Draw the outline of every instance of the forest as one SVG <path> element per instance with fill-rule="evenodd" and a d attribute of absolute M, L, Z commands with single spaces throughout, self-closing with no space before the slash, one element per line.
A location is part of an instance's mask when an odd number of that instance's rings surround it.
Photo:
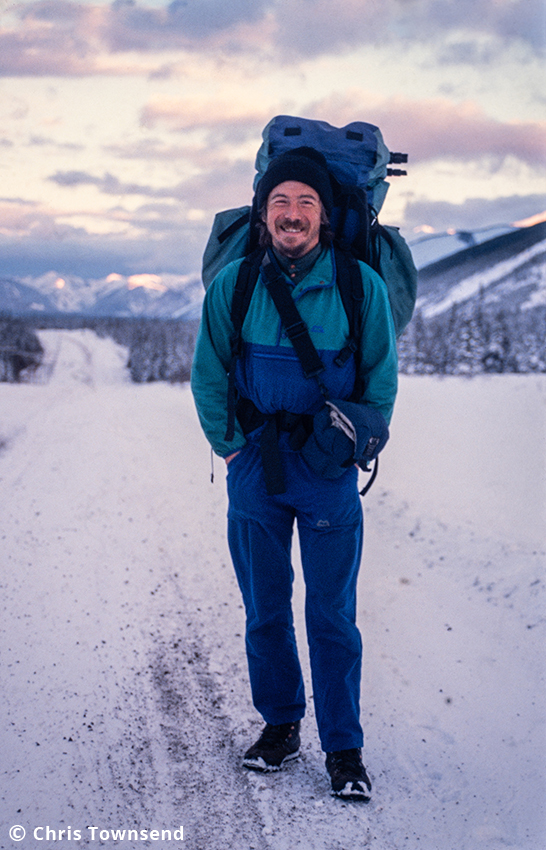
<path fill-rule="evenodd" d="M 398 343 L 400 372 L 405 374 L 474 375 L 485 373 L 521 373 L 546 372 L 546 306 L 517 311 L 495 310 L 480 298 L 461 304 L 454 304 L 450 310 L 437 316 L 426 318 L 417 311 Z M 132 318 L 90 318 L 68 313 L 21 319 L 0 315 L 0 382 L 16 382 L 26 379 L 40 365 L 44 352 L 37 333 L 40 329 L 92 328 L 100 337 L 110 337 L 128 349 L 127 365 L 133 382 L 140 383 L 163 381 L 182 383 L 188 381 L 198 325 L 196 321 Z"/>
<path fill-rule="evenodd" d="M 485 373 L 529 373 L 546 371 L 546 306 L 526 310 L 510 311 L 495 309 L 485 305 L 482 297 L 462 304 L 454 304 L 448 312 L 425 319 L 418 310 L 398 342 L 400 372 L 405 374 L 474 375 Z"/>
<path fill-rule="evenodd" d="M 37 331 L 47 329 L 90 329 L 95 331 L 99 337 L 109 337 L 128 349 L 127 367 L 134 383 L 161 381 L 181 383 L 188 381 L 198 325 L 197 321 L 183 321 L 168 319 L 114 318 L 93 318 L 72 314 L 56 314 L 51 316 L 16 318 L 0 315 L 0 381 L 15 382 L 28 379 L 41 363 L 44 353 Z"/>

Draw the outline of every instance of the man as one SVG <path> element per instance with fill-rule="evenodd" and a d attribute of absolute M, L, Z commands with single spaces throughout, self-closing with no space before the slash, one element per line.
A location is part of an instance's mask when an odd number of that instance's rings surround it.
<path fill-rule="evenodd" d="M 325 368 L 320 382 L 306 377 L 262 276 L 258 279 L 242 330 L 243 350 L 235 369 L 235 384 L 239 400 L 233 440 L 225 440 L 229 416 L 227 401 L 233 328 L 230 309 L 241 260 L 230 264 L 219 273 L 206 294 L 192 371 L 192 388 L 201 424 L 215 452 L 226 459 L 229 502 L 227 537 L 246 612 L 246 646 L 253 703 L 267 723 L 258 741 L 245 754 L 243 764 L 252 770 L 277 770 L 300 753 L 300 722 L 305 712 L 304 687 L 295 639 L 291 601 L 293 574 L 290 553 L 294 520 L 298 525 L 303 573 L 306 586 L 305 612 L 317 724 L 334 795 L 368 802 L 372 787 L 361 757 L 363 734 L 359 719 L 362 643 L 356 623 L 356 585 L 362 550 L 363 522 L 355 464 L 344 464 L 329 478 L 318 472 L 310 442 L 295 449 L 293 437 L 297 423 L 325 409 L 324 399 L 350 399 L 358 378 L 362 389 L 355 411 L 390 422 L 397 386 L 397 362 L 394 330 L 385 283 L 367 265 L 359 263 L 364 293 L 361 311 L 361 337 L 357 352 L 336 364 L 349 336 L 349 325 L 336 282 L 335 256 L 329 239 L 328 218 L 333 203 L 331 183 L 321 155 L 303 148 L 275 159 L 256 188 L 261 244 L 268 246 L 268 256 L 290 283 L 292 296 Z M 271 487 L 264 465 L 263 436 L 272 420 L 277 423 L 283 486 Z"/>

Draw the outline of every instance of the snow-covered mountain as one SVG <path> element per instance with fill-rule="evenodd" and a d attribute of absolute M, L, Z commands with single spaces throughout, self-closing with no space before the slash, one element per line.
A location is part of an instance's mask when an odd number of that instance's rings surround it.
<path fill-rule="evenodd" d="M 530 310 L 536 307 L 546 306 L 546 222 L 542 222 L 531 227 L 519 228 L 447 256 L 420 269 L 419 274 L 418 306 L 424 318 L 429 318 L 447 310 L 454 304 L 460 304 L 479 297 L 485 307 L 490 306 L 500 310 Z"/>
<path fill-rule="evenodd" d="M 420 238 L 410 244 L 419 273 L 419 307 L 425 319 L 443 312 L 454 303 L 466 302 L 477 297 L 483 297 L 487 303 L 512 310 L 519 308 L 526 310 L 546 304 L 546 221 L 530 226 L 499 225 L 474 231 L 439 234 Z M 50 272 L 38 278 L 0 279 L 0 313 L 17 316 L 33 314 L 78 314 L 90 317 L 151 317 L 190 320 L 199 318 L 204 291 L 198 275 L 138 274 L 127 276 L 112 274 L 100 280 L 90 280 Z"/>
<path fill-rule="evenodd" d="M 169 275 L 137 274 L 129 276 L 114 274 L 100 280 L 89 280 L 70 275 L 61 276 L 54 271 L 37 278 L 11 279 L 0 279 L 0 313 L 16 316 L 44 314 L 78 314 L 91 317 L 143 317 L 192 319 L 199 316 L 203 293 L 202 283 L 197 275 Z"/>
<path fill-rule="evenodd" d="M 11 315 L 19 315 L 31 313 L 47 312 L 51 312 L 56 309 L 51 299 L 45 293 L 41 293 L 35 288 L 18 281 L 11 278 L 0 278 L 0 313 L 7 313 Z"/>
<path fill-rule="evenodd" d="M 500 235 L 512 232 L 518 229 L 515 225 L 507 224 L 499 224 L 472 230 L 454 230 L 422 235 L 414 239 L 408 240 L 417 269 L 421 269 L 446 257 L 462 251 L 469 247 L 483 243 L 493 239 Z"/>

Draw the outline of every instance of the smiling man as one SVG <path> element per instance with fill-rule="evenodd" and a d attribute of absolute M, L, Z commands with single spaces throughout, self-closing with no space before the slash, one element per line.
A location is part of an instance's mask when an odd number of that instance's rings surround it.
<path fill-rule="evenodd" d="M 297 258 L 306 254 L 318 245 L 323 213 L 323 206 L 318 193 L 310 187 L 298 181 L 285 181 L 272 191 L 267 201 L 265 215 L 266 232 L 270 235 L 273 246 L 280 254 L 290 258 Z"/>
<path fill-rule="evenodd" d="M 234 325 L 232 303 L 242 261 L 232 262 L 218 274 L 207 292 L 192 370 L 192 387 L 200 420 L 213 449 L 228 463 L 228 538 L 232 559 L 246 609 L 246 646 L 253 702 L 266 724 L 260 738 L 245 753 L 242 764 L 253 770 L 276 771 L 300 754 L 300 722 L 307 706 L 295 637 L 291 602 L 293 575 L 290 552 L 294 521 L 298 526 L 303 573 L 306 586 L 306 619 L 317 725 L 333 793 L 345 799 L 370 800 L 371 783 L 362 761 L 363 733 L 359 718 L 362 642 L 356 622 L 356 586 L 362 551 L 363 521 L 352 449 L 343 459 L 327 447 L 349 438 L 330 427 L 325 396 L 355 414 L 345 427 L 357 435 L 362 422 L 376 421 L 386 433 L 396 395 L 397 363 L 394 328 L 385 284 L 369 266 L 353 261 L 362 281 L 358 339 L 352 340 L 350 325 L 340 293 L 341 253 L 331 245 L 328 217 L 333 205 L 332 186 L 323 156 L 312 149 L 302 148 L 276 158 L 256 187 L 256 205 L 263 257 L 296 305 L 322 366 L 320 381 L 307 377 L 272 297 L 263 264 L 246 313 L 235 361 L 233 355 Z M 229 401 L 231 385 L 237 400 L 235 426 L 230 429 Z M 273 443 L 280 469 L 280 478 L 269 462 Z M 312 427 L 327 417 L 326 440 Z"/>

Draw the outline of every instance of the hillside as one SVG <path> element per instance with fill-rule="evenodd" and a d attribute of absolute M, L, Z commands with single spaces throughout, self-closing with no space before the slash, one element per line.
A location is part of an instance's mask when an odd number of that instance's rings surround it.
<path fill-rule="evenodd" d="M 491 372 L 529 373 L 546 372 L 546 223 L 541 223 L 531 227 L 518 229 L 445 257 L 419 270 L 418 296 L 414 318 L 399 343 L 400 367 L 403 372 L 417 374 L 461 374 L 472 375 Z"/>
<path fill-rule="evenodd" d="M 421 269 L 419 273 L 419 298 L 417 306 L 426 318 L 448 310 L 452 305 L 476 297 L 482 292 L 484 303 L 500 309 L 531 309 L 535 306 L 546 305 L 546 222 L 531 227 L 523 228 L 507 233 L 444 258 Z"/>

